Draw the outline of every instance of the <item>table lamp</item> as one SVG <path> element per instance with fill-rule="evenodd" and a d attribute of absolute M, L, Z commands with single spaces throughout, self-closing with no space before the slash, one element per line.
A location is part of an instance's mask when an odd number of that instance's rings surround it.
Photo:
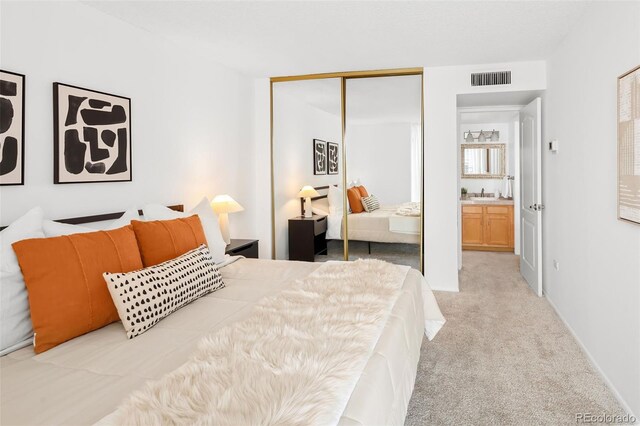
<path fill-rule="evenodd" d="M 312 187 L 306 184 L 297 195 L 301 198 L 301 215 L 307 218 L 311 218 L 312 214 L 311 197 L 316 197 L 321 195 Z M 304 203 L 302 202 L 304 198 Z M 306 203 L 306 208 L 304 207 Z"/>
<path fill-rule="evenodd" d="M 219 225 L 223 239 L 227 245 L 230 244 L 229 224 L 228 219 L 228 213 L 243 211 L 245 209 L 229 195 L 224 194 L 216 196 L 212 201 L 211 205 L 213 209 L 219 216 Z"/>

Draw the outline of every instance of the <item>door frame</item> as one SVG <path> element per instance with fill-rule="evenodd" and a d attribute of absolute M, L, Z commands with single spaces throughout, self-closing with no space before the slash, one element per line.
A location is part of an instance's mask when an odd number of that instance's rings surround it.
<path fill-rule="evenodd" d="M 271 195 L 271 239 L 272 259 L 275 259 L 276 253 L 275 201 L 274 158 L 274 106 L 273 91 L 275 83 L 306 80 L 327 79 L 339 78 L 341 82 L 341 135 L 343 178 L 342 176 L 343 199 L 343 222 L 345 227 L 344 252 L 344 259 L 348 260 L 349 256 L 348 233 L 348 226 L 347 215 L 348 203 L 346 190 L 347 184 L 347 168 L 345 139 L 346 131 L 346 79 L 386 77 L 419 75 L 421 79 L 421 107 L 420 122 L 421 132 L 420 157 L 421 161 L 420 196 L 421 211 L 420 216 L 420 272 L 424 273 L 424 187 L 424 72 L 424 67 L 405 68 L 378 70 L 335 72 L 275 77 L 270 77 L 270 173 Z"/>
<path fill-rule="evenodd" d="M 514 143 L 512 152 L 508 153 L 516 157 L 513 175 L 517 180 L 518 186 L 514 184 L 512 189 L 514 193 L 514 254 L 519 256 L 521 251 L 521 244 L 519 232 L 520 210 L 519 205 L 519 194 L 520 190 L 519 185 L 521 177 L 520 166 L 520 156 L 519 113 L 526 104 L 506 104 L 500 105 L 475 106 L 457 107 L 456 134 L 459 136 L 461 116 L 462 113 L 488 112 L 512 112 L 518 123 L 518 143 Z M 458 271 L 463 267 L 462 258 L 462 206 L 459 192 L 462 186 L 461 173 L 461 153 L 458 149 L 458 237 Z M 515 236 L 518 233 L 518 240 L 516 245 Z M 515 197 L 517 191 L 518 197 Z"/>

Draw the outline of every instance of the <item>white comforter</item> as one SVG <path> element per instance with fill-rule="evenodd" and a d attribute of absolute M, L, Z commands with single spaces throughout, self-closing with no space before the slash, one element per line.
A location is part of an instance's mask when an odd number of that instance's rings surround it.
<path fill-rule="evenodd" d="M 182 365 L 194 351 L 202 337 L 249 315 L 257 301 L 266 296 L 277 294 L 293 280 L 305 277 L 320 266 L 315 263 L 243 259 L 221 269 L 227 287 L 196 301 L 165 319 L 141 336 L 128 340 L 121 324 L 116 323 L 72 340 L 37 356 L 30 346 L 0 358 L 0 424 L 92 424 L 103 418 L 107 424 L 111 414 L 127 395 L 140 388 L 149 380 L 157 380 Z M 340 420 L 340 424 L 402 424 L 415 379 L 423 334 L 431 339 L 444 322 L 431 291 L 421 275 L 410 269 L 387 323 L 359 380 L 350 396 Z"/>

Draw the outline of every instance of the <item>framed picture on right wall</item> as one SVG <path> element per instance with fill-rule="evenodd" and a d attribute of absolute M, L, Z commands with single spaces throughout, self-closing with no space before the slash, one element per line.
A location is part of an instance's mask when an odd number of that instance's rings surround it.
<path fill-rule="evenodd" d="M 622 75 L 618 79 L 617 99 L 618 103 L 618 115 L 617 120 L 618 132 L 618 219 L 640 224 L 640 65 Z"/>

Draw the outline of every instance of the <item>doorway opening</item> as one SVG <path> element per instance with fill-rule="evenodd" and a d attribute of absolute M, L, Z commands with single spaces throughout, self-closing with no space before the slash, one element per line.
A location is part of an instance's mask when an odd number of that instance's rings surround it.
<path fill-rule="evenodd" d="M 541 143 L 542 109 L 541 91 L 524 91 L 457 95 L 458 116 L 456 142 L 458 146 L 458 263 L 459 269 L 464 268 L 462 250 L 511 253 L 519 258 L 520 272 L 535 293 L 542 296 L 541 251 L 542 226 L 541 161 Z"/>

